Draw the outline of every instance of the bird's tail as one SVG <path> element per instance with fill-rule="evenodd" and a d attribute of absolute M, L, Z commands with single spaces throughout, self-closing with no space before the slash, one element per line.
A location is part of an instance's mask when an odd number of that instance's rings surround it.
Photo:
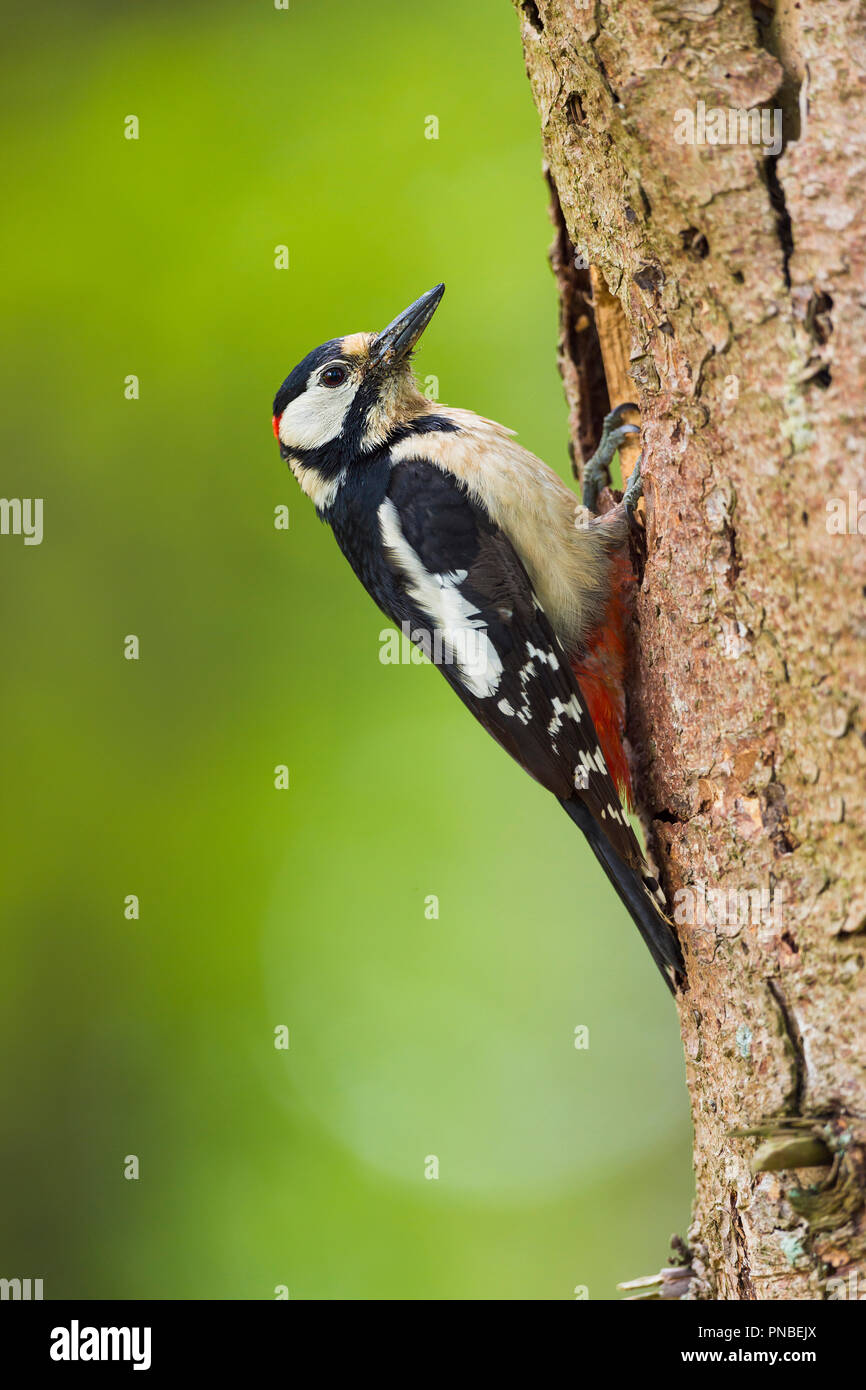
<path fill-rule="evenodd" d="M 657 899 L 661 894 L 659 887 L 647 870 L 643 873 L 626 863 L 614 850 L 584 803 L 576 796 L 561 801 L 565 810 L 583 833 L 621 900 L 629 912 L 672 994 L 676 994 L 677 982 L 685 980 L 685 970 L 680 946 L 673 925 L 663 911 Z"/>

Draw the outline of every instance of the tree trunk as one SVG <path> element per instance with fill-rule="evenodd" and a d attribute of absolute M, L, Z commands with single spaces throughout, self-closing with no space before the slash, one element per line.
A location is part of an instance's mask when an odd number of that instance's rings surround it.
<path fill-rule="evenodd" d="M 695 1130 L 696 1193 L 687 1298 L 748 1299 L 851 1297 L 866 1297 L 866 1146 L 864 800 L 864 676 L 866 311 L 866 25 L 862 0 L 776 0 L 775 7 L 741 0 L 527 0 L 517 4 L 528 71 L 541 122 L 557 234 L 552 255 L 562 301 L 560 354 L 577 459 L 593 450 L 607 405 L 634 398 L 642 410 L 647 550 L 638 589 L 629 725 L 639 797 L 666 892 L 681 925 L 689 982 L 679 1008 Z"/>

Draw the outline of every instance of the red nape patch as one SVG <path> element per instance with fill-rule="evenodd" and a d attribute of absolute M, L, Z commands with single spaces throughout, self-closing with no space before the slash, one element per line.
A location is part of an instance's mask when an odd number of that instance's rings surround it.
<path fill-rule="evenodd" d="M 277 415 L 272 415 L 272 425 L 274 437 L 279 440 L 279 429 L 280 417 Z"/>

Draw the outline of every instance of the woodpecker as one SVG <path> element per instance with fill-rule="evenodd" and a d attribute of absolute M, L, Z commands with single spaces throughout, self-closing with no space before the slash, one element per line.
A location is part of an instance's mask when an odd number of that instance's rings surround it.
<path fill-rule="evenodd" d="M 623 747 L 627 615 L 632 578 L 627 543 L 630 519 L 641 492 L 640 469 L 636 465 L 621 502 L 599 516 L 596 503 L 614 452 L 637 427 L 624 422 L 625 405 L 607 415 L 598 450 L 585 469 L 582 503 L 550 467 L 516 443 L 513 431 L 467 410 L 440 406 L 421 394 L 410 363 L 413 351 L 445 292 L 441 283 L 419 298 L 379 333 L 358 333 L 329 340 L 303 357 L 275 394 L 272 423 L 281 454 L 368 593 L 391 621 L 436 658 L 443 676 L 486 730 L 524 769 L 555 796 L 582 832 L 636 924 L 672 993 L 685 976 L 681 951 L 658 884 L 645 861 L 619 795 L 630 805 L 629 771 Z"/>

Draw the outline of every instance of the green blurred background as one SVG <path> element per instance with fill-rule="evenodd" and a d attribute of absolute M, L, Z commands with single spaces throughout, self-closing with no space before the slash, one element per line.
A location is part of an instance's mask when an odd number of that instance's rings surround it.
<path fill-rule="evenodd" d="M 46 1297 L 271 1299 L 280 1284 L 295 1298 L 524 1299 L 613 1298 L 615 1282 L 659 1268 L 671 1233 L 688 1224 L 690 1135 L 675 1012 L 644 948 L 566 816 L 476 726 L 432 667 L 380 663 L 381 618 L 281 463 L 270 431 L 270 400 L 283 377 L 309 348 L 335 334 L 379 327 L 440 278 L 449 290 L 418 358 L 420 377 L 438 376 L 440 399 L 502 420 L 566 475 L 566 414 L 555 364 L 556 312 L 537 118 L 524 74 L 517 21 L 508 0 L 270 4 L 49 4 L 7 11 L 3 86 L 3 496 L 44 497 L 44 543 L 2 536 L 4 793 L 0 1277 L 43 1277 Z M 140 660 L 123 659 L 126 634 L 139 636 Z M 126 895 L 140 895 L 140 920 L 124 918 Z M 291 788 L 275 790 L 274 766 L 285 763 Z M 278 505 L 289 504 L 290 530 L 273 527 Z M 124 399 L 127 375 L 140 377 L 140 399 Z M 290 1028 L 289 1051 L 274 1048 L 276 1026 Z M 139 140 L 122 135 L 128 114 L 140 118 Z M 289 246 L 289 270 L 273 266 L 278 244 Z M 123 1178 L 129 1154 L 139 1157 L 140 1179 Z M 439 118 L 439 140 L 424 138 L 428 115 Z M 424 1178 L 428 1155 L 439 1158 L 439 1180 Z M 574 1048 L 577 1026 L 589 1028 L 589 1049 Z"/>

